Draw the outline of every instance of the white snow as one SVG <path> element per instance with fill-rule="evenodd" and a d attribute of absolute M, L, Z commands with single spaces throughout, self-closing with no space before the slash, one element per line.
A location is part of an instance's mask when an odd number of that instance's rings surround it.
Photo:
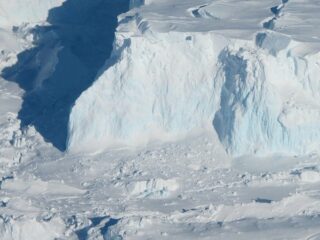
<path fill-rule="evenodd" d="M 9 217 L 5 218 L 1 217 L 0 220 L 0 233 L 1 239 L 6 240 L 13 240 L 11 239 L 20 240 L 32 240 L 40 238 L 44 240 L 50 240 L 55 239 L 62 235 L 65 230 L 65 225 L 61 219 L 54 219 L 49 222 L 40 222 L 34 219 L 30 220 L 26 219 L 13 219 Z"/>
<path fill-rule="evenodd" d="M 24 23 L 29 23 L 33 24 L 42 22 L 46 19 L 48 15 L 48 11 L 53 8 L 61 5 L 65 0 L 15 0 L 11 1 L 1 0 L 0 3 L 0 27 L 7 27 L 18 26 Z"/>
<path fill-rule="evenodd" d="M 55 67 L 62 59 L 63 46 L 68 49 L 64 62 L 69 59 L 68 51 L 75 48 L 79 54 L 89 54 L 92 61 L 91 51 L 80 51 L 79 46 L 83 46 L 80 29 L 73 34 L 62 34 L 76 27 L 77 23 L 52 35 L 47 19 L 51 9 L 57 8 L 62 15 L 80 4 L 87 4 L 90 0 L 0 0 L 0 71 L 17 63 L 16 71 L 24 73 L 33 64 L 40 67 L 36 76 L 26 74 L 25 80 L 35 83 L 35 91 L 24 92 L 19 84 L 0 76 L 0 240 L 63 239 L 79 240 L 90 239 L 136 240 L 145 239 L 267 239 L 319 239 L 320 209 L 320 103 L 320 61 L 319 0 L 197 0 L 127 0 L 130 11 L 119 16 L 112 56 L 100 70 L 95 82 L 76 101 L 69 118 L 67 152 L 58 151 L 41 133 L 34 122 L 21 127 L 21 110 L 26 106 L 26 97 L 35 93 L 41 95 L 42 86 L 56 83 L 47 81 L 48 76 L 57 74 L 57 80 L 64 75 L 82 77 L 81 64 L 70 64 L 70 72 L 61 74 Z M 40 49 L 25 66 L 23 55 L 38 43 L 34 41 L 38 36 L 34 30 L 47 31 L 42 40 Z M 66 98 L 50 102 L 59 112 Z M 72 90 L 78 81 L 76 77 L 65 83 Z M 42 115 L 50 114 L 51 106 L 45 105 Z M 97 5 L 93 4 L 92 9 L 98 13 Z M 63 90 L 64 84 L 59 82 L 59 90 Z M 60 135 L 58 126 L 54 131 Z M 79 20 L 84 15 L 79 11 Z"/>
<path fill-rule="evenodd" d="M 320 175 L 318 171 L 307 170 L 307 171 L 300 172 L 302 173 L 300 175 L 301 181 L 309 183 L 315 183 L 320 181 Z"/>
<path fill-rule="evenodd" d="M 162 179 L 152 179 L 145 181 L 132 182 L 126 187 L 129 191 L 129 193 L 133 195 L 137 195 L 141 197 L 147 197 L 156 198 L 160 197 L 160 198 L 168 196 L 170 193 L 176 191 L 178 188 L 178 184 L 175 179 L 170 179 L 166 180 Z"/>

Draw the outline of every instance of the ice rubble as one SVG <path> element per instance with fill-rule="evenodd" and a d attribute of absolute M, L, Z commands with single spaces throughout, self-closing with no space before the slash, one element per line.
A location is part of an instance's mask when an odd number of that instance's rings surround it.
<path fill-rule="evenodd" d="M 164 198 L 170 195 L 170 193 L 175 191 L 178 189 L 179 185 L 176 180 L 177 179 L 170 179 L 166 180 L 162 179 L 149 179 L 151 180 L 134 182 L 129 183 L 126 187 L 128 191 L 131 195 L 135 195 L 139 197 L 140 198 L 147 198 L 145 197 L 154 198 Z"/>
<path fill-rule="evenodd" d="M 57 239 L 62 236 L 65 231 L 65 225 L 63 221 L 59 218 L 49 219 L 40 221 L 35 219 L 30 219 L 22 217 L 15 219 L 11 217 L 5 216 L 7 217 L 0 216 L 0 235 L 2 240 L 10 240 L 14 239 L 19 240 L 30 240 L 39 239 L 40 235 L 42 240 L 46 240 Z"/>
<path fill-rule="evenodd" d="M 287 4 L 291 14 L 286 14 L 284 5 L 278 1 L 248 2 L 241 5 L 246 14 L 239 14 L 238 19 L 230 19 L 234 9 L 231 0 L 224 4 L 205 0 L 199 9 L 207 14 L 198 15 L 190 14 L 192 1 L 175 2 L 175 18 L 170 15 L 170 3 L 162 1 L 141 7 L 121 16 L 112 56 L 93 85 L 80 96 L 72 110 L 69 123 L 68 150 L 73 151 L 94 151 L 116 144 L 140 144 L 156 139 L 169 139 L 212 124 L 225 147 L 232 155 L 257 154 L 266 154 L 279 152 L 293 154 L 307 154 L 320 148 L 320 106 L 318 100 L 320 91 L 320 57 L 318 40 L 310 41 L 309 36 L 298 35 L 291 29 L 302 27 L 302 21 L 299 14 L 300 2 L 292 0 Z M 311 1 L 307 1 L 304 12 L 311 20 L 315 10 L 308 7 Z M 272 27 L 266 29 L 266 24 L 271 18 L 274 22 Z M 282 27 L 277 30 L 278 22 Z M 288 34 L 289 30 L 295 34 Z M 242 27 L 239 31 L 239 23 Z"/>

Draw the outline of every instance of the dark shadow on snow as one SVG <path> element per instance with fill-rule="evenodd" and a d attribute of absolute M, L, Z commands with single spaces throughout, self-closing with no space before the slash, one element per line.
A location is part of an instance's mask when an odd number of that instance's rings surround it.
<path fill-rule="evenodd" d="M 107 234 L 110 227 L 115 225 L 118 223 L 119 219 L 117 219 L 106 217 L 97 217 L 93 218 L 90 218 L 91 223 L 92 224 L 75 232 L 79 240 L 83 240 L 88 239 L 88 235 L 89 230 L 99 225 L 103 220 L 108 219 L 108 221 L 100 228 L 100 232 L 104 239 L 106 238 L 105 235 Z M 120 236 L 115 236 L 114 240 L 115 239 L 122 239 L 122 237 Z"/>
<path fill-rule="evenodd" d="M 3 70 L 2 77 L 10 81 L 17 82 L 21 88 L 25 90 L 22 107 L 18 115 L 22 128 L 28 125 L 34 125 L 38 132 L 49 142 L 62 151 L 66 149 L 67 127 L 71 108 L 81 93 L 91 85 L 100 69 L 111 54 L 115 31 L 117 24 L 117 16 L 129 10 L 129 0 L 68 0 L 61 6 L 50 10 L 48 18 L 49 26 L 36 26 L 33 31 L 35 38 L 34 43 L 35 47 L 18 55 L 18 62 L 13 66 Z"/>

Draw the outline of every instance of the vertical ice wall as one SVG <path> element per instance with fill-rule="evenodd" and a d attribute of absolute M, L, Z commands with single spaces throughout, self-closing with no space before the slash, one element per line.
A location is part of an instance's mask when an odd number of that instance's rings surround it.
<path fill-rule="evenodd" d="M 144 143 L 149 140 L 170 138 L 186 133 L 194 128 L 200 127 L 212 120 L 219 96 L 216 92 L 218 83 L 214 81 L 214 74 L 216 70 L 217 55 L 228 41 L 224 38 L 210 34 L 165 33 L 155 36 L 153 35 L 127 38 L 119 33 L 117 37 L 116 47 L 113 57 L 114 61 L 111 65 L 96 81 L 92 87 L 82 94 L 74 106 L 70 117 L 68 146 L 69 150 L 97 150 L 117 143 L 134 144 Z"/>
<path fill-rule="evenodd" d="M 153 138 L 164 139 L 187 133 L 193 129 L 201 127 L 206 121 L 212 123 L 221 141 L 232 155 L 255 154 L 265 154 L 279 152 L 294 154 L 305 154 L 318 149 L 320 141 L 320 106 L 318 102 L 320 81 L 319 55 L 295 56 L 292 50 L 294 44 L 286 39 L 278 40 L 276 45 L 270 39 L 274 35 L 266 36 L 258 47 L 251 41 L 230 40 L 215 34 L 162 33 L 158 34 L 153 33 L 128 38 L 118 35 L 116 48 L 114 52 L 113 63 L 77 101 L 70 115 L 68 149 L 76 151 L 101 149 L 117 143 L 126 144 L 143 143 Z"/>
<path fill-rule="evenodd" d="M 220 61 L 221 65 L 220 73 L 224 83 L 221 92 L 220 110 L 215 115 L 213 124 L 221 140 L 231 154 L 235 155 L 252 154 L 284 153 L 295 154 L 306 154 L 318 150 L 320 141 L 320 106 L 318 102 L 320 78 L 319 54 L 307 56 L 303 58 L 291 55 L 291 50 L 279 51 L 276 57 L 264 50 L 258 49 L 239 49 L 235 50 L 222 53 Z"/>
<path fill-rule="evenodd" d="M 118 30 L 113 56 L 93 85 L 78 98 L 71 112 L 68 130 L 68 149 L 72 151 L 93 151 L 117 144 L 140 144 L 155 139 L 165 140 L 186 134 L 192 130 L 202 127 L 209 122 L 228 151 L 233 155 L 274 153 L 305 154 L 318 150 L 320 146 L 320 106 L 318 102 L 320 81 L 319 52 L 316 44 L 310 43 L 310 39 L 291 37 L 285 24 L 277 33 L 275 24 L 274 29 L 266 28 L 264 23 L 271 19 L 278 22 L 287 16 L 278 1 L 254 2 L 244 2 L 243 11 L 236 22 L 231 16 L 237 12 L 228 5 L 215 2 L 201 5 L 207 12 L 206 16 L 195 16 L 190 9 L 197 9 L 192 1 L 184 1 L 171 5 L 165 1 L 158 4 L 154 3 L 124 15 Z M 132 7 L 141 5 L 142 1 L 131 1 Z M 282 13 L 274 13 L 275 5 Z M 285 29 L 289 34 L 281 34 Z M 292 19 L 287 20 L 287 24 L 291 23 Z M 261 16 L 268 17 L 261 20 Z"/>

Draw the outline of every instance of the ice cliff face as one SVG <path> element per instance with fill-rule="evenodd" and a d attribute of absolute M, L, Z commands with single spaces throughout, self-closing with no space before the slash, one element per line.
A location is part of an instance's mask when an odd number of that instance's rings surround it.
<path fill-rule="evenodd" d="M 262 49 L 238 48 L 239 49 L 227 50 L 222 53 L 220 61 L 221 67 L 218 73 L 218 79 L 223 79 L 223 85 L 221 89 L 220 109 L 216 112 L 213 123 L 221 141 L 231 153 L 238 155 L 256 153 L 260 154 L 282 152 L 296 154 L 306 154 L 317 150 L 319 146 L 320 132 L 319 124 L 320 120 L 320 107 L 318 102 L 319 88 L 319 54 L 307 56 L 303 58 L 292 55 L 292 51 L 288 49 L 281 51 L 275 57 Z"/>
<path fill-rule="evenodd" d="M 110 62 L 111 67 L 100 76 L 93 86 L 78 99 L 71 113 L 69 129 L 69 149 L 75 149 L 98 148 L 116 143 L 136 144 L 155 138 L 172 137 L 178 134 L 185 133 L 196 127 L 200 127 L 204 123 L 213 118 L 219 96 L 217 84 L 214 80 L 214 74 L 217 70 L 216 64 L 218 55 L 214 54 L 223 50 L 225 39 L 209 34 L 194 35 L 175 33 L 164 33 L 156 36 L 148 35 L 127 38 L 118 36 L 116 44 L 116 50 L 113 57 L 114 62 Z M 79 132 L 78 127 L 87 130 Z M 90 118 L 91 123 L 87 124 Z"/>
<path fill-rule="evenodd" d="M 169 139 L 186 134 L 192 130 L 204 128 L 209 124 L 217 131 L 220 140 L 231 154 L 235 155 L 276 153 L 305 154 L 318 150 L 320 143 L 320 106 L 318 102 L 320 86 L 320 58 L 318 40 L 311 40 L 309 35 L 304 36 L 287 33 L 293 30 L 290 24 L 299 29 L 300 21 L 292 18 L 292 14 L 286 14 L 285 10 L 293 12 L 301 7 L 299 1 L 283 2 L 276 1 L 252 2 L 244 3 L 241 7 L 246 13 L 235 19 L 229 18 L 234 14 L 233 1 L 229 1 L 231 5 L 208 1 L 202 1 L 202 5 L 196 6 L 190 1 L 176 1 L 175 6 L 175 16 L 170 11 L 173 5 L 164 1 L 159 1 L 131 11 L 121 16 L 112 57 L 101 72 L 93 86 L 83 93 L 77 101 L 71 112 L 69 124 L 68 149 L 72 151 L 93 151 L 117 144 L 140 144 L 156 139 Z"/>

